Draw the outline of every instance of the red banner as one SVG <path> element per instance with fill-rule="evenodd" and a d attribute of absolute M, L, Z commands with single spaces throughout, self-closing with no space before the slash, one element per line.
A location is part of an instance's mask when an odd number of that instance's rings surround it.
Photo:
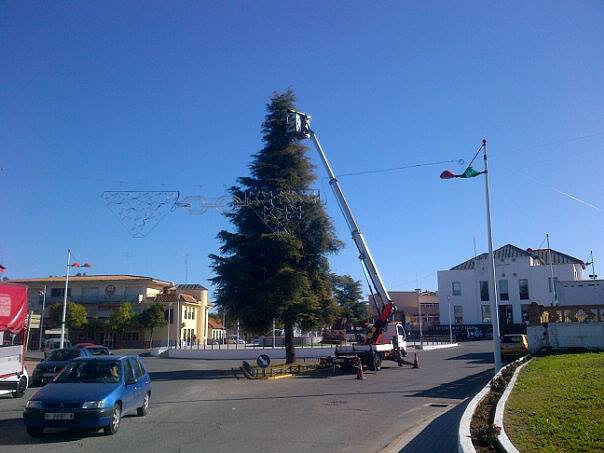
<path fill-rule="evenodd" d="M 0 331 L 8 331 L 14 334 L 19 333 L 25 327 L 28 311 L 28 287 L 14 284 L 0 284 Z"/>

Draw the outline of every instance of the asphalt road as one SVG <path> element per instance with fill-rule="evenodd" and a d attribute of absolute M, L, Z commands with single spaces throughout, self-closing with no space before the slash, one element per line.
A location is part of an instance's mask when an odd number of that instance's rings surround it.
<path fill-rule="evenodd" d="M 118 433 L 111 437 L 89 432 L 51 432 L 39 439 L 30 438 L 23 428 L 22 411 L 26 401 L 37 389 L 29 389 L 24 399 L 0 398 L 0 452 L 108 451 L 148 452 L 157 451 L 261 451 L 265 452 L 290 451 L 379 451 L 383 449 L 409 451 L 456 451 L 456 426 L 469 397 L 475 394 L 493 374 L 492 356 L 489 352 L 490 342 L 463 343 L 457 348 L 422 352 L 420 369 L 400 368 L 388 361 L 378 374 L 366 373 L 366 380 L 355 380 L 351 374 L 326 377 L 301 377 L 267 381 L 236 380 L 230 372 L 231 366 L 239 366 L 241 362 L 145 358 L 145 364 L 151 375 L 153 384 L 151 411 L 147 417 L 128 416 L 124 419 Z"/>

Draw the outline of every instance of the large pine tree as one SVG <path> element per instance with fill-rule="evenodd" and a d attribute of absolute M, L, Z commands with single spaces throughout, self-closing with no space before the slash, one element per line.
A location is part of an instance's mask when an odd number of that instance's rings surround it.
<path fill-rule="evenodd" d="M 293 333 L 294 325 L 298 324 L 303 328 L 311 328 L 329 323 L 338 311 L 333 299 L 327 255 L 338 250 L 342 244 L 335 237 L 333 225 L 322 204 L 312 195 L 307 195 L 315 178 L 307 147 L 297 141 L 287 133 L 285 121 L 287 110 L 295 107 L 295 95 L 291 89 L 283 93 L 274 93 L 266 107 L 267 112 L 262 127 L 264 148 L 254 155 L 250 167 L 250 176 L 238 178 L 238 186 L 231 187 L 230 192 L 236 200 L 253 200 L 239 205 L 228 217 L 235 228 L 235 233 L 223 230 L 218 234 L 221 256 L 210 255 L 216 276 L 212 279 L 217 288 L 217 304 L 227 311 L 230 319 L 237 319 L 249 331 L 262 333 L 268 330 L 274 317 L 283 324 L 285 332 L 286 362 L 291 364 L 295 359 Z M 291 213 L 293 203 L 299 215 L 282 215 L 285 210 Z M 271 206 L 270 211 L 282 214 L 265 216 L 267 205 Z"/>

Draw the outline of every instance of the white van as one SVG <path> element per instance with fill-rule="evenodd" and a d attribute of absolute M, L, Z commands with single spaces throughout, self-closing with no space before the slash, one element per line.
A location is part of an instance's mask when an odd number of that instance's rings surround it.
<path fill-rule="evenodd" d="M 54 350 L 59 349 L 60 349 L 60 338 L 50 338 L 45 340 L 43 347 L 44 357 L 46 358 L 48 354 Z M 71 342 L 65 338 L 64 343 L 64 348 L 71 348 L 72 346 Z"/>

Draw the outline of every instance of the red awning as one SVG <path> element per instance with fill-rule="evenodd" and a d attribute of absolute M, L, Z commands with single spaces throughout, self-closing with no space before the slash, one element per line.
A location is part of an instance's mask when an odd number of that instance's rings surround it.
<path fill-rule="evenodd" d="M 14 334 L 19 333 L 25 327 L 28 311 L 28 288 L 24 286 L 12 284 L 0 284 L 0 331 L 8 331 Z"/>

